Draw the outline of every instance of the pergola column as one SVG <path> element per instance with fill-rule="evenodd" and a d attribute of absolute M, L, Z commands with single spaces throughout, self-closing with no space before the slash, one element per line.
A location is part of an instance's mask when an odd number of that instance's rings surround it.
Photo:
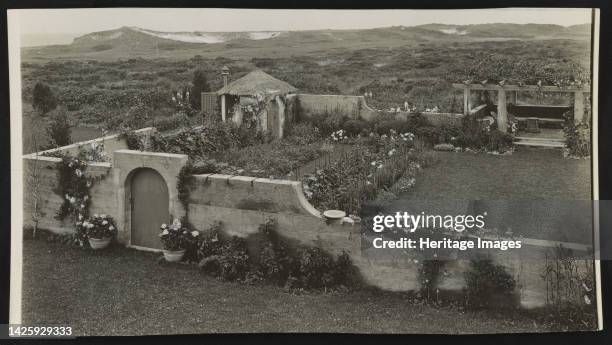
<path fill-rule="evenodd" d="M 464 87 L 464 115 L 469 115 L 471 106 L 471 99 L 470 90 L 467 86 L 465 89 Z"/>
<path fill-rule="evenodd" d="M 508 118 L 506 100 L 507 102 L 506 95 L 506 91 L 503 89 L 499 89 L 498 92 L 497 118 L 498 130 L 502 132 L 507 132 L 508 128 Z"/>
<path fill-rule="evenodd" d="M 226 95 L 224 94 L 222 95 L 221 96 L 221 112 L 222 122 L 225 122 L 226 120 Z"/>
<path fill-rule="evenodd" d="M 578 124 L 579 123 L 583 121 L 584 113 L 584 93 L 581 91 L 577 91 L 575 92 L 574 93 L 574 123 Z"/>

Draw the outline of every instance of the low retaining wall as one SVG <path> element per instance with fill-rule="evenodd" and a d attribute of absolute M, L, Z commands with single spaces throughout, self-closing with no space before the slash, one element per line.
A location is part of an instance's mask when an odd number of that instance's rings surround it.
<path fill-rule="evenodd" d="M 397 119 L 406 119 L 415 113 L 405 112 L 388 112 L 374 109 L 368 106 L 365 96 L 339 95 L 296 94 L 295 97 L 299 105 L 299 113 L 301 117 L 306 118 L 312 117 L 313 115 L 330 113 L 334 112 L 343 114 L 348 117 L 353 119 L 360 118 L 366 121 L 371 121 L 380 116 L 392 116 Z M 444 125 L 451 126 L 461 126 L 461 122 L 464 114 L 423 112 L 421 114 L 432 126 L 440 126 Z"/>

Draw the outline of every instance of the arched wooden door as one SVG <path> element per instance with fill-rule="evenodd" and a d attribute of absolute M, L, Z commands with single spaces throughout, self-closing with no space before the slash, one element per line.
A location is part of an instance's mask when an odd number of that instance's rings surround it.
<path fill-rule="evenodd" d="M 134 172 L 131 182 L 131 244 L 137 246 L 161 249 L 162 247 L 159 238 L 160 228 L 161 224 L 170 222 L 168 189 L 163 177 L 153 169 L 143 168 Z"/>

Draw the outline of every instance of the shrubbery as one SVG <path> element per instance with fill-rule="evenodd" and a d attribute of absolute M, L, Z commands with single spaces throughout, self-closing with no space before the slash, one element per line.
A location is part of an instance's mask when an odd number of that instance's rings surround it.
<path fill-rule="evenodd" d="M 228 122 L 212 122 L 202 127 L 187 127 L 177 133 L 166 134 L 160 133 L 155 134 L 151 138 L 152 145 L 154 150 L 159 152 L 180 153 L 186 154 L 192 157 L 200 157 L 207 154 L 226 150 L 232 148 L 241 148 L 267 142 L 271 139 L 266 134 L 235 125 L 232 121 Z"/>
<path fill-rule="evenodd" d="M 587 157 L 591 155 L 591 131 L 588 122 L 584 122 L 576 124 L 574 120 L 572 112 L 568 112 L 564 114 L 565 121 L 563 129 L 567 154 L 577 157 Z"/>
<path fill-rule="evenodd" d="M 470 261 L 470 269 L 464 273 L 466 284 L 466 301 L 467 306 L 475 308 L 492 307 L 490 306 L 501 307 L 515 306 L 516 283 L 513 277 L 507 273 L 503 266 L 496 264 L 489 258 L 477 258 Z"/>
<path fill-rule="evenodd" d="M 197 253 L 200 269 L 209 274 L 225 280 L 246 282 L 263 281 L 288 288 L 323 289 L 343 287 L 348 288 L 356 287 L 359 283 L 357 271 L 346 252 L 335 258 L 318 247 L 300 246 L 291 249 L 285 244 L 276 231 L 276 222 L 269 220 L 260 225 L 258 233 L 254 237 L 259 238 L 259 256 L 250 256 L 247 246 L 247 240 L 234 236 L 224 239 L 221 233 L 219 223 L 198 237 L 198 248 Z"/>
<path fill-rule="evenodd" d="M 162 117 L 154 120 L 153 126 L 159 131 L 165 131 L 175 129 L 184 126 L 188 126 L 190 123 L 189 117 L 186 113 L 182 112 L 178 112 L 168 117 Z"/>
<path fill-rule="evenodd" d="M 310 123 L 306 122 L 297 122 L 290 127 L 288 132 L 287 139 L 290 142 L 299 145 L 306 145 L 311 144 L 321 139 L 321 134 L 319 128 L 314 126 Z"/>
<path fill-rule="evenodd" d="M 47 129 L 47 133 L 50 138 L 52 143 L 55 147 L 59 147 L 63 146 L 68 145 L 72 142 L 71 135 L 71 127 L 68 121 L 67 115 L 63 112 L 59 112 L 52 117 L 52 120 Z"/>

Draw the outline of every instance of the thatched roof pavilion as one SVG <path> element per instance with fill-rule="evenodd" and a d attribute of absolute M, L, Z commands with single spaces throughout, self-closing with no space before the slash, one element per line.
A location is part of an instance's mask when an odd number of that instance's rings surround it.
<path fill-rule="evenodd" d="M 256 70 L 251 72 L 243 77 L 232 82 L 217 91 L 217 95 L 247 96 L 271 94 L 278 94 L 282 95 L 296 92 L 298 90 L 288 83 L 275 78 L 268 74 L 260 70 Z"/>

